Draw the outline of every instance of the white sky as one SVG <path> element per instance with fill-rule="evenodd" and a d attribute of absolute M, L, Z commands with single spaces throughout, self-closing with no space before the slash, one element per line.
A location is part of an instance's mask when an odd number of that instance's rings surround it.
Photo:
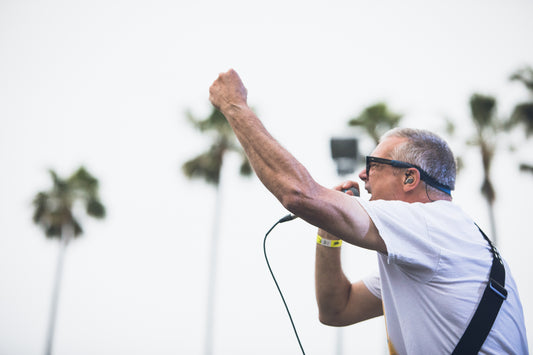
<path fill-rule="evenodd" d="M 101 196 L 109 211 L 104 222 L 85 221 L 85 235 L 68 247 L 55 340 L 55 354 L 201 354 L 203 347 L 210 226 L 213 217 L 214 189 L 199 182 L 189 182 L 181 175 L 180 164 L 206 148 L 208 141 L 186 124 L 184 112 L 188 109 L 199 116 L 209 113 L 208 88 L 219 72 L 235 67 L 249 89 L 249 99 L 275 137 L 305 164 L 317 180 L 328 187 L 338 182 L 329 154 L 329 137 L 354 134 L 345 123 L 366 106 L 385 99 L 393 110 L 405 113 L 404 125 L 440 130 L 447 116 L 457 121 L 461 138 L 472 134 L 467 103 L 473 91 L 497 96 L 502 117 L 509 113 L 514 103 L 528 98 L 524 88 L 507 80 L 512 71 L 533 63 L 533 2 L 524 0 L 496 1 L 450 1 L 428 5 L 428 1 L 267 1 L 144 1 L 92 0 L 54 1 L 4 0 L 0 2 L 0 190 L 0 354 L 37 354 L 43 351 L 58 244 L 45 239 L 41 231 L 32 224 L 32 196 L 50 186 L 48 167 L 66 176 L 83 163 L 101 182 Z M 236 175 L 237 161 L 231 157 L 224 172 L 222 224 L 218 271 L 215 334 L 215 354 L 246 354 L 297 353 L 298 349 L 292 330 L 261 253 L 263 233 L 286 212 L 256 179 L 242 180 Z M 300 220 L 277 227 L 268 243 L 270 260 L 289 304 L 307 354 L 334 354 L 336 331 L 318 323 L 314 295 L 314 229 Z M 533 325 L 533 291 L 528 250 L 532 247 L 528 205 L 532 197 L 533 178 L 517 173 L 518 156 L 531 161 L 531 146 L 520 145 L 521 135 L 513 138 L 519 149 L 511 156 L 503 143 L 494 165 L 494 178 L 499 196 L 496 209 L 501 252 L 509 261 L 521 292 L 530 342 Z M 468 163 L 458 182 L 455 200 L 488 231 L 486 205 L 479 195 L 480 163 L 476 154 L 454 140 L 451 144 Z M 385 347 L 382 319 L 344 329 L 345 353 L 382 353 Z M 365 275 L 376 267 L 373 254 L 350 247 L 344 249 L 347 272 L 353 280 Z M 372 148 L 366 143 L 363 154 Z"/>

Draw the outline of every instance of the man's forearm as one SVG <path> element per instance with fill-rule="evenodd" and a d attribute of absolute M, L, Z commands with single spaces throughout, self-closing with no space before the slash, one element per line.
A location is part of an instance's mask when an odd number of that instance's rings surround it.
<path fill-rule="evenodd" d="M 233 109 L 228 112 L 223 112 L 231 125 L 249 160 L 257 175 L 264 185 L 280 200 L 285 196 L 298 190 L 298 186 L 304 188 L 313 181 L 306 168 L 301 164 L 284 148 L 270 135 L 261 122 L 248 106 L 237 109 Z"/>
<path fill-rule="evenodd" d="M 344 310 L 349 299 L 351 284 L 343 272 L 341 264 L 341 248 L 332 248 L 317 244 L 316 249 L 315 278 L 315 286 L 317 302 L 319 310 L 319 317 L 322 323 L 334 325 L 334 319 Z M 327 239 L 338 239 L 320 230 L 319 235 Z"/>
<path fill-rule="evenodd" d="M 247 92 L 236 72 L 231 70 L 220 75 L 210 88 L 210 97 L 212 102 L 224 115 L 231 126 L 243 148 L 254 170 L 261 181 L 276 197 L 286 207 L 291 206 L 294 200 L 302 197 L 302 193 L 312 194 L 314 189 L 318 186 L 311 177 L 307 170 L 285 149 L 269 134 L 259 119 L 249 107 L 246 101 Z"/>

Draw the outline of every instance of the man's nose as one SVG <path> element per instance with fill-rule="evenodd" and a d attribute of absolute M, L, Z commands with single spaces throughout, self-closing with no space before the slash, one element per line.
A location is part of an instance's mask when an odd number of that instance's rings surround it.
<path fill-rule="evenodd" d="M 366 182 L 368 179 L 367 173 L 366 172 L 366 168 L 363 168 L 358 175 L 361 180 Z"/>

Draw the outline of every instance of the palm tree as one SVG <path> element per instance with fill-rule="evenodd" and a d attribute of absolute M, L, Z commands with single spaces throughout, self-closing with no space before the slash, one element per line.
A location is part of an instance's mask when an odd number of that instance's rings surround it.
<path fill-rule="evenodd" d="M 211 134 L 212 143 L 207 151 L 188 161 L 183 164 L 182 169 L 184 173 L 189 179 L 193 179 L 197 178 L 202 179 L 209 184 L 214 185 L 217 191 L 216 196 L 214 216 L 210 248 L 210 255 L 207 310 L 205 350 L 206 355 L 212 354 L 213 350 L 213 330 L 216 271 L 220 218 L 221 196 L 221 174 L 225 155 L 229 152 L 237 152 L 241 157 L 240 175 L 247 176 L 252 174 L 252 169 L 243 150 L 237 142 L 231 127 L 221 112 L 213 108 L 212 113 L 205 119 L 201 120 L 194 117 L 191 113 L 187 113 L 188 120 L 192 123 L 194 127 L 203 132 Z"/>
<path fill-rule="evenodd" d="M 364 109 L 360 115 L 351 119 L 348 123 L 349 126 L 356 126 L 360 127 L 372 138 L 376 145 L 378 144 L 381 136 L 390 129 L 397 127 L 403 115 L 390 111 L 386 103 L 382 102 L 379 102 Z"/>
<path fill-rule="evenodd" d="M 483 180 L 481 188 L 481 192 L 487 203 L 493 242 L 497 243 L 497 236 L 494 209 L 494 204 L 496 197 L 494 186 L 491 179 L 491 168 L 496 148 L 496 143 L 498 134 L 508 130 L 509 126 L 505 123 L 497 119 L 496 112 L 497 103 L 494 97 L 477 94 L 473 94 L 470 99 L 470 105 L 471 113 L 476 129 L 476 135 L 473 140 L 468 143 L 479 147 L 481 156 L 483 171 Z"/>
<path fill-rule="evenodd" d="M 514 109 L 510 119 L 510 124 L 513 126 L 520 124 L 524 126 L 526 135 L 526 138 L 530 138 L 533 134 L 533 68 L 529 67 L 525 67 L 517 71 L 511 75 L 510 80 L 515 81 L 519 81 L 524 84 L 530 95 L 530 100 L 528 101 L 517 104 Z M 533 165 L 526 163 L 520 163 L 520 170 L 523 171 L 533 173 Z"/>
<path fill-rule="evenodd" d="M 33 221 L 42 228 L 47 238 L 60 240 L 60 251 L 58 257 L 47 335 L 45 354 L 50 355 L 52 350 L 57 310 L 65 251 L 71 239 L 79 237 L 83 232 L 80 222 L 73 211 L 79 206 L 83 207 L 87 215 L 100 219 L 105 217 L 105 209 L 98 196 L 98 180 L 91 175 L 85 168 L 81 167 L 66 179 L 60 178 L 54 170 L 49 171 L 53 184 L 50 190 L 38 192 L 33 201 L 34 210 Z"/>

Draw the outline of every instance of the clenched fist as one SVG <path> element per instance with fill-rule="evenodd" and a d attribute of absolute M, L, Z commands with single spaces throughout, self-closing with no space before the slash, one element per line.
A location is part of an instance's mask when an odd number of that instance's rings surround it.
<path fill-rule="evenodd" d="M 245 87 L 236 71 L 232 69 L 224 73 L 221 73 L 211 86 L 209 91 L 210 93 L 210 100 L 213 105 L 223 113 L 228 109 L 235 108 L 247 105 L 247 90 Z"/>

